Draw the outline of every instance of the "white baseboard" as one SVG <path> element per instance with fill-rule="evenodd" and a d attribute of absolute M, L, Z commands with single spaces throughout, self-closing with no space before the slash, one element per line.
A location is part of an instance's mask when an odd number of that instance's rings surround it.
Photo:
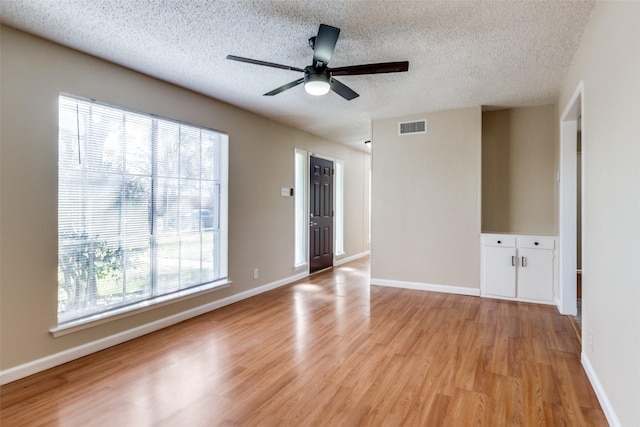
<path fill-rule="evenodd" d="M 51 368 L 136 338 L 228 305 L 294 282 L 304 278 L 309 275 L 305 272 L 227 297 L 174 315 L 85 344 L 20 365 L 0 372 L 0 384 L 5 384 Z"/>
<path fill-rule="evenodd" d="M 460 287 L 456 286 L 432 284 L 416 282 L 398 281 L 394 280 L 380 279 L 371 278 L 370 283 L 374 285 L 419 290 L 437 292 L 455 294 L 474 296 L 480 296 L 480 290 L 475 288 Z"/>
<path fill-rule="evenodd" d="M 586 353 L 582 352 L 581 356 L 581 360 L 583 367 L 594 390 L 605 415 L 610 426 L 615 427 L 621 427 L 621 424 L 613 408 L 595 371 L 592 366 Z"/>
<path fill-rule="evenodd" d="M 335 259 L 334 266 L 339 266 L 358 259 L 363 258 L 369 255 L 370 255 L 370 251 L 367 251 L 347 257 L 339 259 Z"/>
<path fill-rule="evenodd" d="M 531 299 L 521 298 L 515 298 L 493 295 L 481 294 L 482 298 L 508 301 L 521 302 L 537 304 L 546 305 L 556 305 L 555 301 L 544 301 Z"/>

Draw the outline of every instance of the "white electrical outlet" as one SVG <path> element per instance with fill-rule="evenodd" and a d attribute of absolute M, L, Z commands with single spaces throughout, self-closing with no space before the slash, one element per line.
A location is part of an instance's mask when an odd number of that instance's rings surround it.
<path fill-rule="evenodd" d="M 259 278 L 259 270 L 258 268 L 254 268 L 253 273 L 253 279 L 255 280 Z"/>

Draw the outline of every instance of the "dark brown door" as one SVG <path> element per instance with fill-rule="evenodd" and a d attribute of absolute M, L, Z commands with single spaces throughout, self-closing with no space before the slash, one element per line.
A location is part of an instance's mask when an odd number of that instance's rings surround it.
<path fill-rule="evenodd" d="M 310 191 L 309 195 L 310 205 L 310 274 L 333 266 L 333 162 L 328 160 L 311 156 L 310 159 Z"/>

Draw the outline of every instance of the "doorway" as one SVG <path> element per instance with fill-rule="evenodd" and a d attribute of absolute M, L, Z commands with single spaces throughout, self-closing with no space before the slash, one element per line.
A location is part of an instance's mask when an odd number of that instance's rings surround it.
<path fill-rule="evenodd" d="M 582 117 L 578 117 L 577 149 L 577 163 L 576 161 L 577 171 L 576 179 L 577 187 L 577 225 L 576 229 L 577 235 L 577 248 L 576 255 L 577 259 L 576 272 L 576 286 L 577 308 L 577 313 L 575 317 L 577 327 L 581 330 L 582 320 L 582 128 L 581 123 Z"/>
<path fill-rule="evenodd" d="M 577 316 L 578 228 L 578 137 L 580 129 L 581 141 L 581 157 L 585 156 L 585 131 L 586 125 L 583 112 L 583 98 L 584 85 L 581 81 L 565 108 L 560 120 L 561 145 L 560 150 L 560 244 L 560 278 L 558 307 L 561 314 Z M 582 168 L 580 176 L 584 176 L 584 169 Z M 581 224 L 585 220 L 582 216 Z"/>
<path fill-rule="evenodd" d="M 309 166 L 310 177 L 309 196 L 310 227 L 309 240 L 309 270 L 310 274 L 333 267 L 333 162 L 319 157 L 311 156 Z"/>

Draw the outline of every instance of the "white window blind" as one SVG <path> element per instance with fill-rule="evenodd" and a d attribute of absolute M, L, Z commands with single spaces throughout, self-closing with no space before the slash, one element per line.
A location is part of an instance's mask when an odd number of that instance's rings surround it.
<path fill-rule="evenodd" d="M 184 289 L 225 280 L 227 276 L 227 136 L 216 131 L 130 111 L 62 94 L 59 99 L 58 260 L 58 322 L 62 323 L 178 292 Z"/>

